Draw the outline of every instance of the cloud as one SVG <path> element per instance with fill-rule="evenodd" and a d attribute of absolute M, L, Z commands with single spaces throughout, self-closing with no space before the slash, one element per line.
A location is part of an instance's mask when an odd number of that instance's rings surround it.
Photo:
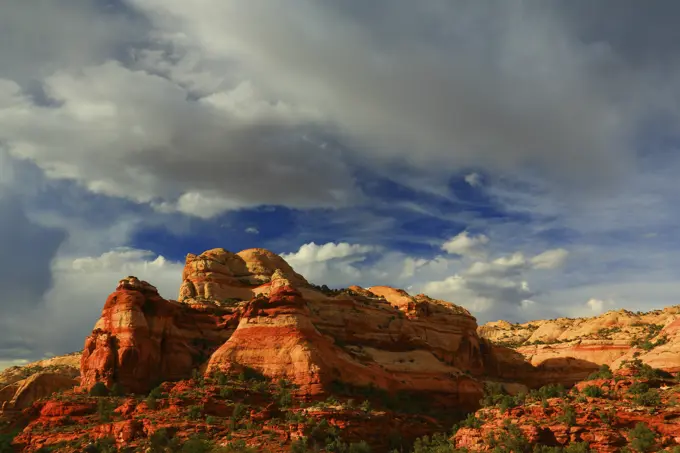
<path fill-rule="evenodd" d="M 548 250 L 533 257 L 530 261 L 534 269 L 554 269 L 562 266 L 568 255 L 568 251 L 562 248 L 557 248 L 559 249 Z"/>
<path fill-rule="evenodd" d="M 323 262 L 335 259 L 349 259 L 355 261 L 364 259 L 364 255 L 377 249 L 373 246 L 356 244 L 350 244 L 345 242 L 337 243 L 327 243 L 322 245 L 318 245 L 313 242 L 302 245 L 297 252 L 289 254 L 282 254 L 281 256 L 292 265 L 297 264 L 310 264 Z"/>
<path fill-rule="evenodd" d="M 440 0 L 431 5 L 399 1 L 373 6 L 314 4 L 305 0 L 294 0 L 286 5 L 287 15 L 274 5 L 266 7 L 249 2 L 205 0 L 198 7 L 179 0 L 131 0 L 102 12 L 92 1 L 76 0 L 64 12 L 43 0 L 38 3 L 50 20 L 41 25 L 55 51 L 42 53 L 32 40 L 8 39 L 14 44 L 1 55 L 9 68 L 17 61 L 50 61 L 30 75 L 48 102 L 39 102 L 25 85 L 25 70 L 0 75 L 0 138 L 7 142 L 11 155 L 35 162 L 51 178 L 70 178 L 93 192 L 150 204 L 162 212 L 177 212 L 208 219 L 223 212 L 269 204 L 303 209 L 340 207 L 363 201 L 352 172 L 357 165 L 428 182 L 425 191 L 449 179 L 451 171 L 472 166 L 514 174 L 535 168 L 549 181 L 576 190 L 609 182 L 631 166 L 633 155 L 627 139 L 652 102 L 646 71 L 621 66 L 613 48 L 579 39 L 562 10 L 529 2 L 498 7 L 491 2 L 466 2 L 455 7 Z M 6 16 L 14 34 L 37 27 L 24 2 L 12 0 Z M 625 69 L 626 76 L 612 80 L 611 72 Z M 478 178 L 474 172 L 465 179 L 474 186 Z"/>
<path fill-rule="evenodd" d="M 582 41 L 560 9 L 531 2 L 499 6 L 492 2 L 466 2 L 454 6 L 442 1 L 428 4 L 400 1 L 365 7 L 354 4 L 333 5 L 297 0 L 286 4 L 287 15 L 278 6 L 205 0 L 199 8 L 181 1 L 135 0 L 130 3 L 149 18 L 157 33 L 174 46 L 206 60 L 223 62 L 222 68 L 237 67 L 238 75 L 290 104 L 321 112 L 325 123 L 335 126 L 344 142 L 361 154 L 363 163 L 378 165 L 401 163 L 422 169 L 434 176 L 455 167 L 478 165 L 497 170 L 525 170 L 527 162 L 555 180 L 570 184 L 571 189 L 610 182 L 631 165 L 632 151 L 627 142 L 634 122 L 649 111 L 649 84 L 644 71 L 622 65 L 618 54 L 604 43 Z M 623 76 L 611 77 L 620 70 Z"/>
<path fill-rule="evenodd" d="M 150 251 L 127 248 L 120 248 L 95 256 L 73 257 L 61 257 L 53 263 L 54 284 L 45 296 L 43 304 L 33 310 L 17 312 L 4 327 L 3 342 L 0 342 L 0 360 L 6 360 L 12 357 L 7 349 L 2 346 L 12 338 L 20 339 L 25 345 L 13 355 L 19 358 L 40 359 L 48 350 L 57 353 L 64 353 L 81 349 L 85 338 L 90 332 L 99 316 L 107 296 L 114 291 L 118 281 L 129 274 L 150 282 L 157 287 L 162 297 L 170 299 L 176 299 L 181 283 L 181 275 L 183 263 L 172 262 Z M 30 343 L 25 343 L 26 339 L 31 339 Z M 44 325 L 49 325 L 49 329 L 45 329 Z"/>
<path fill-rule="evenodd" d="M 9 312 L 29 306 L 37 306 L 43 301 L 43 297 L 53 284 L 50 266 L 66 236 L 63 230 L 45 227 L 35 223 L 28 217 L 18 197 L 0 187 L 0 226 L 0 275 L 0 286 L 2 290 L 0 313 L 4 318 Z"/>
<path fill-rule="evenodd" d="M 361 198 L 346 165 L 335 156 L 302 139 L 302 135 L 308 127 L 303 117 L 269 104 L 244 117 L 238 110 L 240 104 L 236 100 L 217 103 L 213 96 L 191 101 L 187 91 L 172 81 L 141 71 L 128 69 L 117 63 L 107 63 L 74 71 L 59 71 L 44 80 L 46 93 L 59 102 L 59 106 L 45 107 L 35 105 L 17 85 L 5 82 L 0 98 L 5 100 L 0 106 L 0 137 L 7 141 L 10 154 L 18 158 L 31 160 L 51 178 L 75 180 L 94 193 L 126 198 L 139 203 L 148 203 L 163 212 L 179 212 L 208 219 L 224 211 L 268 204 L 285 205 L 298 208 L 331 207 L 352 203 Z M 258 184 L 249 184 L 256 177 Z"/>
<path fill-rule="evenodd" d="M 255 234 L 255 235 L 259 234 L 259 230 L 255 227 L 247 227 L 245 230 L 246 233 L 251 234 Z"/>
<path fill-rule="evenodd" d="M 441 249 L 450 254 L 455 254 L 464 256 L 469 255 L 473 255 L 479 253 L 479 248 L 488 243 L 489 240 L 487 236 L 480 234 L 476 236 L 471 236 L 467 231 L 463 231 L 442 244 Z"/>
<path fill-rule="evenodd" d="M 464 179 L 469 185 L 473 187 L 477 187 L 481 186 L 481 176 L 477 173 L 470 173 L 465 176 Z"/>
<path fill-rule="evenodd" d="M 548 311 L 543 304 L 534 299 L 542 294 L 530 287 L 529 280 L 538 278 L 535 272 L 553 270 L 564 264 L 563 252 L 548 250 L 529 259 L 519 252 L 482 261 L 473 261 L 471 256 L 464 256 L 462 260 L 444 255 L 438 255 L 428 259 L 392 250 L 382 250 L 373 246 L 344 243 L 329 243 L 321 245 L 311 243 L 303 245 L 296 253 L 281 255 L 296 269 L 316 284 L 328 284 L 335 287 L 344 287 L 354 284 L 366 287 L 377 285 L 387 285 L 410 289 L 411 294 L 421 293 L 467 307 L 481 320 L 488 320 L 498 316 L 514 319 Z M 368 259 L 379 253 L 378 259 Z"/>
<path fill-rule="evenodd" d="M 607 306 L 613 306 L 613 302 L 611 301 L 605 301 L 600 299 L 590 298 L 586 303 L 587 306 L 594 312 L 598 314 L 602 312 L 606 305 Z"/>

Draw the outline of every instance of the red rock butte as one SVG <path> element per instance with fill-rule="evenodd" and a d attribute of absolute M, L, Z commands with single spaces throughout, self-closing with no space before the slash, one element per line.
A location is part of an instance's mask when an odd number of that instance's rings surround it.
<path fill-rule="evenodd" d="M 100 381 L 109 386 L 118 383 L 131 392 L 145 392 L 160 382 L 187 378 L 195 368 L 206 374 L 250 368 L 272 379 L 286 379 L 298 385 L 300 394 L 313 396 L 326 393 L 333 385 L 372 386 L 385 390 L 423 393 L 438 403 L 469 409 L 476 407 L 486 380 L 499 381 L 514 389 L 557 383 L 571 386 L 604 364 L 614 364 L 633 357 L 629 339 L 631 331 L 643 329 L 646 322 L 664 322 L 664 332 L 672 337 L 670 344 L 642 356 L 641 360 L 675 372 L 680 366 L 672 348 L 676 341 L 678 309 L 645 315 L 652 318 L 641 320 L 628 311 L 610 312 L 600 317 L 577 320 L 561 319 L 515 325 L 502 321 L 479 327 L 468 310 L 455 304 L 385 286 L 331 290 L 311 284 L 278 255 L 260 248 L 233 253 L 218 247 L 198 255 L 187 254 L 178 301 L 162 299 L 153 285 L 133 277 L 124 278 L 106 301 L 102 315 L 85 344 L 81 364 L 81 385 L 86 389 Z M 613 328 L 616 335 L 605 340 L 592 337 L 594 333 L 607 333 Z"/>
<path fill-rule="evenodd" d="M 466 409 L 475 408 L 482 393 L 484 379 L 527 383 L 534 368 L 518 354 L 506 354 L 506 348 L 493 346 L 478 335 L 476 319 L 463 307 L 420 294 L 412 296 L 402 290 L 381 286 L 364 289 L 356 286 L 340 291 L 326 290 L 311 284 L 279 256 L 265 249 L 248 249 L 235 254 L 219 247 L 197 255 L 187 254 L 178 301 L 162 299 L 151 284 L 131 277 L 121 280 L 116 290 L 107 299 L 101 317 L 86 340 L 81 365 L 81 387 L 89 388 L 99 381 L 109 386 L 118 383 L 131 392 L 145 392 L 160 382 L 187 378 L 195 368 L 207 374 L 220 370 L 253 369 L 272 379 L 287 379 L 298 386 L 300 394 L 312 396 L 324 394 L 333 386 L 372 386 L 392 392 L 401 391 L 426 395 L 439 404 Z"/>

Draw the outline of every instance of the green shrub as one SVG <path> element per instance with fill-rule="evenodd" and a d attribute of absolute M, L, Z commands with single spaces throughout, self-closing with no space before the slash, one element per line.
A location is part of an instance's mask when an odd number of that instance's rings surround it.
<path fill-rule="evenodd" d="M 16 432 L 14 433 L 0 434 L 0 453 L 10 453 L 15 451 L 14 447 L 12 447 L 12 443 L 17 434 Z"/>
<path fill-rule="evenodd" d="M 214 451 L 214 445 L 209 441 L 198 437 L 194 437 L 189 439 L 182 445 L 181 449 L 181 453 L 210 453 Z"/>
<path fill-rule="evenodd" d="M 643 394 L 649 390 L 649 386 L 647 383 L 643 382 L 635 382 L 629 387 L 628 392 L 635 395 Z"/>
<path fill-rule="evenodd" d="M 348 453 L 371 453 L 371 447 L 366 442 L 362 440 L 362 441 L 355 443 L 351 443 L 349 444 Z"/>
<path fill-rule="evenodd" d="M 641 452 L 650 452 L 655 451 L 657 434 L 643 423 L 637 423 L 633 429 L 629 431 L 628 435 L 630 446 L 634 451 Z"/>
<path fill-rule="evenodd" d="M 111 437 L 106 437 L 99 439 L 95 442 L 92 449 L 98 453 L 114 453 L 118 452 L 116 444 L 115 438 Z"/>
<path fill-rule="evenodd" d="M 459 451 L 453 448 L 454 447 L 446 434 L 440 433 L 432 435 L 432 439 L 428 435 L 416 439 L 413 446 L 413 453 L 446 453 Z"/>
<path fill-rule="evenodd" d="M 249 447 L 246 444 L 244 440 L 238 440 L 228 443 L 226 446 L 211 450 L 210 449 L 211 453 L 256 453 L 257 451 L 255 448 Z"/>
<path fill-rule="evenodd" d="M 242 418 L 243 416 L 246 412 L 247 407 L 244 405 L 240 403 L 235 403 L 233 411 L 232 416 L 238 419 Z"/>
<path fill-rule="evenodd" d="M 463 427 L 472 428 L 481 428 L 481 426 L 485 423 L 480 418 L 476 417 L 474 413 L 470 413 L 465 420 L 464 420 L 459 424 Z"/>
<path fill-rule="evenodd" d="M 275 391 L 274 397 L 279 406 L 284 407 L 288 407 L 292 405 L 292 396 L 290 390 L 286 388 L 280 387 Z"/>
<path fill-rule="evenodd" d="M 291 443 L 291 445 L 290 449 L 291 453 L 307 453 L 308 451 L 308 441 L 306 437 L 300 437 Z"/>
<path fill-rule="evenodd" d="M 507 412 L 508 410 L 517 406 L 517 402 L 515 398 L 509 395 L 502 395 L 498 404 L 499 407 L 502 412 Z"/>
<path fill-rule="evenodd" d="M 161 386 L 157 386 L 149 392 L 148 396 L 153 398 L 157 399 L 162 397 L 163 391 Z"/>
<path fill-rule="evenodd" d="M 203 407 L 202 405 L 192 405 L 188 407 L 187 415 L 190 419 L 195 420 L 196 420 L 200 419 L 202 415 Z"/>
<path fill-rule="evenodd" d="M 598 411 L 597 415 L 604 424 L 610 426 L 612 425 L 616 417 L 615 412 L 611 411 Z"/>
<path fill-rule="evenodd" d="M 480 400 L 480 405 L 483 407 L 487 407 L 494 406 L 500 403 L 503 397 L 508 395 L 504 390 L 502 384 L 497 382 L 486 382 L 484 386 L 484 394 L 482 400 Z"/>
<path fill-rule="evenodd" d="M 103 422 L 107 422 L 111 421 L 113 414 L 114 406 L 104 399 L 99 399 L 97 403 L 97 412 L 99 419 Z"/>
<path fill-rule="evenodd" d="M 586 396 L 594 398 L 601 398 L 604 394 L 603 390 L 600 387 L 592 385 L 587 385 L 583 390 L 583 392 Z"/>
<path fill-rule="evenodd" d="M 602 365 L 601 365 L 598 371 L 593 373 L 588 376 L 586 380 L 603 379 L 610 379 L 614 376 L 609 366 L 605 364 L 604 364 Z"/>
<path fill-rule="evenodd" d="M 157 399 L 152 396 L 148 396 L 145 401 L 146 404 L 149 409 L 154 410 L 157 408 Z"/>
<path fill-rule="evenodd" d="M 589 444 L 586 442 L 571 442 L 564 450 L 565 453 L 589 453 L 592 451 L 590 448 Z"/>
<path fill-rule="evenodd" d="M 178 439 L 174 438 L 170 438 L 169 434 L 166 428 L 161 428 L 152 433 L 149 437 L 149 441 L 150 449 L 152 453 L 164 453 L 169 450 L 170 451 L 179 451 L 180 447 Z"/>
<path fill-rule="evenodd" d="M 267 381 L 267 378 L 260 372 L 253 368 L 245 366 L 247 367 L 243 367 L 243 371 L 238 375 L 238 380 L 242 382 L 251 381 Z"/>
<path fill-rule="evenodd" d="M 109 390 L 103 382 L 97 382 L 90 388 L 89 392 L 90 396 L 99 397 L 104 397 L 109 395 Z"/>
<path fill-rule="evenodd" d="M 571 406 L 566 406 L 563 408 L 564 412 L 563 415 L 559 417 L 559 420 L 569 426 L 574 426 L 576 423 L 576 414 L 575 409 Z"/>
<path fill-rule="evenodd" d="M 518 426 L 511 423 L 506 423 L 502 432 L 493 433 L 487 438 L 487 442 L 493 449 L 493 453 L 530 453 L 533 448 Z"/>
<path fill-rule="evenodd" d="M 648 391 L 637 395 L 633 398 L 633 402 L 638 405 L 655 407 L 656 406 L 660 406 L 661 400 L 659 393 L 655 390 L 648 390 Z"/>
<path fill-rule="evenodd" d="M 562 397 L 566 395 L 566 391 L 565 387 L 561 384 L 550 384 L 540 388 L 538 391 L 539 395 L 544 398 L 549 398 Z"/>
<path fill-rule="evenodd" d="M 221 398 L 230 398 L 233 394 L 233 390 L 229 387 L 222 387 L 219 393 Z"/>
<path fill-rule="evenodd" d="M 116 382 L 111 388 L 110 392 L 111 396 L 113 396 L 120 397 L 125 395 L 125 391 L 123 387 L 120 383 Z"/>
<path fill-rule="evenodd" d="M 213 379 L 215 379 L 216 383 L 221 386 L 227 384 L 228 382 L 228 377 L 225 373 L 221 371 L 218 371 L 213 374 Z"/>

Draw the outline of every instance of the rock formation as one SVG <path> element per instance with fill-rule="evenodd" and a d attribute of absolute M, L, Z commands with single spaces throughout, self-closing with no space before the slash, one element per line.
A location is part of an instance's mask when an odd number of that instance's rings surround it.
<path fill-rule="evenodd" d="M 240 368 L 251 368 L 273 379 L 285 378 L 296 384 L 301 392 L 311 396 L 323 394 L 338 383 L 355 387 L 373 386 L 392 392 L 422 392 L 438 401 L 462 408 L 475 408 L 482 392 L 483 381 L 490 379 L 511 380 L 527 379 L 532 367 L 520 360 L 512 366 L 499 366 L 498 351 L 478 337 L 475 318 L 464 308 L 422 295 L 411 296 L 404 291 L 388 287 L 353 288 L 331 295 L 310 284 L 277 255 L 262 249 L 251 249 L 234 254 L 222 249 L 213 249 L 198 255 L 187 255 L 178 302 L 162 299 L 154 287 L 133 277 L 122 280 L 108 299 L 92 334 L 86 341 L 82 362 L 82 387 L 89 388 L 98 381 L 110 386 L 117 382 L 129 391 L 144 392 L 161 381 L 185 378 L 205 361 L 206 373 Z"/>
<path fill-rule="evenodd" d="M 81 363 L 81 386 L 88 390 L 97 382 L 102 382 L 110 387 L 116 382 L 129 392 L 145 392 L 162 381 L 179 379 L 188 376 L 192 370 L 202 364 L 233 332 L 233 319 L 239 315 L 228 309 L 208 310 L 162 299 L 154 287 L 133 277 L 128 277 L 120 282 L 115 292 L 109 296 L 104 306 L 102 316 L 96 324 L 92 333 L 86 340 Z"/>
<path fill-rule="evenodd" d="M 78 379 L 60 373 L 38 372 L 27 378 L 6 386 L 0 390 L 0 407 L 1 411 L 21 410 L 29 407 L 40 398 L 47 397 L 60 390 L 69 390 L 78 385 L 79 381 Z"/>
<path fill-rule="evenodd" d="M 20 410 L 30 406 L 37 399 L 48 396 L 57 391 L 69 389 L 78 384 L 81 353 L 78 352 L 30 363 L 23 366 L 14 366 L 2 371 L 0 375 L 0 412 Z"/>
<path fill-rule="evenodd" d="M 615 310 L 590 318 L 561 318 L 516 324 L 500 321 L 488 323 L 478 328 L 479 335 L 495 345 L 511 347 L 539 370 L 540 379 L 544 382 L 560 382 L 569 385 L 583 379 L 600 365 L 605 364 L 617 369 L 623 361 L 638 358 L 651 366 L 673 372 L 680 371 L 680 359 L 675 351 L 680 344 L 680 306 L 643 313 L 635 313 L 625 310 Z"/>
<path fill-rule="evenodd" d="M 548 320 L 517 324 L 501 321 L 478 327 L 475 318 L 461 306 L 385 286 L 332 290 L 310 284 L 280 257 L 260 248 L 233 253 L 217 248 L 198 255 L 188 254 L 177 301 L 163 299 L 152 285 L 133 277 L 124 278 L 108 299 L 80 358 L 80 392 L 65 390 L 66 397 L 48 398 L 49 393 L 74 386 L 73 377 L 10 371 L 0 391 L 0 401 L 21 414 L 13 426 L 24 428 L 13 444 L 22 451 L 33 452 L 46 446 L 64 452 L 98 451 L 91 443 L 103 439 L 143 451 L 150 446 L 150 437 L 161 428 L 179 445 L 198 432 L 225 446 L 235 439 L 276 453 L 289 451 L 294 442 L 299 448 L 324 449 L 327 442 L 369 442 L 376 453 L 402 449 L 408 452 L 416 437 L 449 431 L 453 422 L 478 409 L 486 387 L 499 389 L 506 394 L 465 421 L 453 438 L 457 446 L 490 452 L 489 435 L 512 435 L 515 440 L 558 447 L 585 440 L 597 451 L 616 451 L 631 440 L 630 428 L 638 421 L 647 422 L 656 434 L 658 448 L 680 444 L 679 414 L 674 408 L 680 397 L 673 383 L 644 364 L 679 372 L 680 307 L 642 314 L 618 310 L 593 318 Z M 584 379 L 603 364 L 624 367 L 614 376 L 578 384 L 571 392 L 545 396 L 556 389 L 534 391 L 543 385 L 558 383 L 570 386 Z M 98 382 L 122 387 L 127 396 L 96 399 L 84 393 Z M 629 365 L 635 358 L 636 372 L 647 370 L 642 386 Z M 576 409 L 568 418 L 566 402 Z M 591 384 L 607 392 L 597 396 Z M 448 445 L 447 433 L 438 437 Z M 145 394 L 156 386 L 152 397 Z"/>

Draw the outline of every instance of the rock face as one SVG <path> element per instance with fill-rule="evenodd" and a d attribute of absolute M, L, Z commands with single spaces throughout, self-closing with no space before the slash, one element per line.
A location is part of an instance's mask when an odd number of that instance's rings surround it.
<path fill-rule="evenodd" d="M 292 282 L 297 286 L 307 284 L 306 280 L 298 274 L 279 256 L 269 251 L 262 249 L 248 249 L 235 254 L 219 247 L 205 252 L 199 255 L 188 254 L 182 277 L 183 282 L 179 294 L 178 300 L 186 303 L 208 302 L 219 305 L 224 303 L 228 304 L 236 300 L 248 300 L 256 294 L 252 289 L 270 280 L 274 272 L 278 269 Z"/>
<path fill-rule="evenodd" d="M 374 386 L 392 392 L 426 393 L 461 409 L 477 407 L 485 379 L 505 379 L 501 370 L 512 380 L 533 368 L 520 360 L 516 365 L 522 372 L 507 373 L 508 368 L 499 367 L 493 356 L 497 351 L 478 337 L 476 319 L 464 308 L 422 295 L 411 296 L 404 291 L 388 287 L 353 288 L 343 291 L 325 291 L 310 284 L 277 255 L 262 249 L 250 249 L 235 254 L 222 249 L 213 249 L 198 255 L 187 255 L 178 302 L 161 299 L 154 287 L 133 277 L 122 280 L 106 302 L 101 318 L 86 341 L 81 367 L 82 387 L 89 388 L 98 381 L 110 386 L 117 382 L 129 391 L 144 392 L 161 381 L 185 378 L 198 366 L 208 374 L 218 370 L 251 368 L 273 379 L 284 378 L 296 384 L 301 392 L 311 396 L 321 395 L 337 384 L 354 387 Z"/>
<path fill-rule="evenodd" d="M 18 410 L 28 407 L 37 399 L 48 396 L 54 392 L 71 388 L 79 383 L 80 367 L 81 352 L 78 352 L 35 362 L 22 366 L 11 367 L 0 373 L 0 412 Z"/>
<path fill-rule="evenodd" d="M 49 396 L 58 391 L 63 390 L 69 390 L 78 385 L 79 381 L 78 379 L 59 373 L 38 372 L 25 379 L 16 382 L 7 386 L 0 390 L 0 404 L 2 411 L 17 410 L 21 410 L 29 407 L 36 401 L 41 398 Z"/>
<path fill-rule="evenodd" d="M 680 438 L 680 411 L 677 406 L 680 390 L 675 381 L 638 376 L 636 370 L 626 369 L 610 378 L 592 380 L 579 383 L 574 389 L 558 396 L 546 398 L 539 395 L 529 395 L 524 402 L 504 410 L 496 406 L 484 408 L 475 413 L 476 426 L 467 426 L 459 429 L 452 439 L 456 447 L 485 452 L 494 451 L 489 439 L 492 435 L 503 444 L 526 445 L 532 446 L 537 444 L 555 447 L 565 447 L 575 443 L 587 443 L 592 451 L 613 453 L 623 451 L 622 447 L 629 446 L 635 435 L 630 429 L 641 423 L 647 431 L 645 449 L 634 451 L 676 451 Z"/>
<path fill-rule="evenodd" d="M 651 366 L 673 372 L 680 371 L 680 357 L 674 352 L 680 344 L 680 307 L 669 307 L 663 310 L 657 310 L 647 313 L 635 313 L 624 310 L 611 311 L 592 318 L 562 318 L 517 324 L 500 321 L 488 323 L 478 328 L 478 334 L 495 344 L 511 347 L 539 370 L 539 380 L 546 382 L 560 382 L 569 385 L 583 379 L 600 365 L 605 364 L 617 369 L 624 361 L 637 357 Z"/>
<path fill-rule="evenodd" d="M 162 381 L 186 377 L 232 334 L 233 320 L 238 315 L 228 309 L 207 311 L 161 298 L 154 287 L 133 277 L 128 277 L 120 282 L 115 292 L 108 297 L 100 319 L 96 324 L 92 333 L 86 340 L 81 362 L 81 386 L 88 390 L 98 381 L 110 386 L 117 382 L 126 390 L 132 392 L 145 392 Z"/>
<path fill-rule="evenodd" d="M 276 271 L 261 296 L 249 303 L 234 334 L 210 359 L 206 373 L 242 367 L 252 368 L 273 379 L 285 378 L 299 386 L 301 392 L 314 396 L 326 392 L 337 383 L 359 387 L 373 386 L 390 391 L 425 392 L 431 394 L 446 394 L 451 405 L 474 408 L 481 394 L 482 386 L 470 376 L 463 374 L 462 370 L 481 369 L 483 365 L 479 348 L 475 349 L 476 339 L 474 318 L 459 308 L 448 308 L 433 301 L 399 294 L 411 301 L 401 305 L 404 311 L 369 290 L 372 297 L 344 294 L 331 298 L 308 288 L 296 289 L 283 272 Z M 438 321 L 428 324 L 425 319 L 429 316 Z M 470 333 L 473 338 L 462 341 Z"/>

